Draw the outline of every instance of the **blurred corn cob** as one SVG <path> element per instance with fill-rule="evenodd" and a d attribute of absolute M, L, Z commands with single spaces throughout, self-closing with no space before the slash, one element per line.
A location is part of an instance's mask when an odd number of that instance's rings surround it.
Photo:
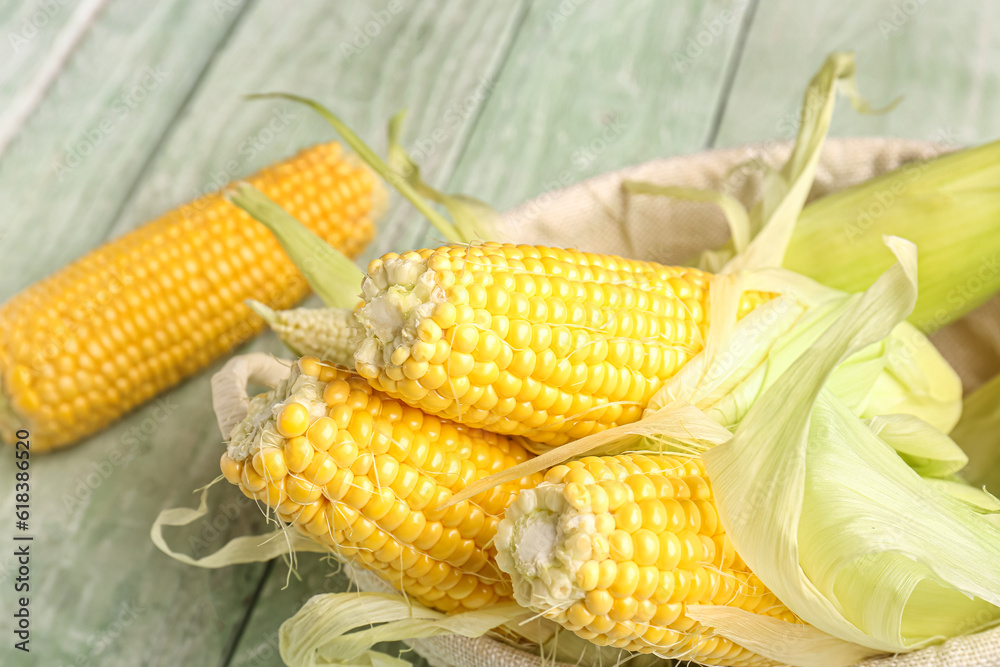
<path fill-rule="evenodd" d="M 273 391 L 252 399 L 247 417 L 236 426 L 220 465 L 226 478 L 248 496 L 260 500 L 284 522 L 294 525 L 344 558 L 375 571 L 400 590 L 429 607 L 445 611 L 476 609 L 511 598 L 510 582 L 496 568 L 491 545 L 499 518 L 518 490 L 539 483 L 540 473 L 494 488 L 444 510 L 438 507 L 471 483 L 521 462 L 531 456 L 519 445 L 506 437 L 443 421 L 377 392 L 362 378 L 309 356 L 297 361 L 289 378 Z"/>
<path fill-rule="evenodd" d="M 735 552 L 718 518 L 709 481 L 700 459 L 653 455 L 594 456 L 550 468 L 540 486 L 521 491 L 498 528 L 496 541 L 498 566 L 512 577 L 517 602 L 553 620 L 593 643 L 694 661 L 702 664 L 741 667 L 775 664 L 725 638 L 687 616 L 688 605 L 724 605 L 794 623 L 802 622 L 770 593 Z"/>
<path fill-rule="evenodd" d="M 95 250 L 10 299 L 0 310 L 0 437 L 11 442 L 17 429 L 28 428 L 36 452 L 66 446 L 97 430 L 251 338 L 264 323 L 242 303 L 247 298 L 256 298 L 275 308 L 287 308 L 306 296 L 310 287 L 267 230 L 215 193 L 171 212 Z M 327 242 L 351 257 L 361 251 L 374 234 L 373 218 L 380 214 L 385 195 L 381 182 L 353 156 L 343 154 L 340 144 L 330 143 L 309 148 L 292 158 L 258 173 L 249 180 Z"/>
<path fill-rule="evenodd" d="M 365 305 L 355 312 L 364 334 L 355 356 L 357 370 L 377 388 L 431 414 L 499 433 L 521 435 L 548 447 L 638 419 L 650 398 L 677 370 L 702 349 L 709 324 L 708 289 L 711 274 L 694 269 L 561 249 L 492 243 L 477 245 L 455 245 L 385 256 L 370 263 L 363 285 Z M 770 297 L 748 292 L 740 303 L 740 316 Z"/>

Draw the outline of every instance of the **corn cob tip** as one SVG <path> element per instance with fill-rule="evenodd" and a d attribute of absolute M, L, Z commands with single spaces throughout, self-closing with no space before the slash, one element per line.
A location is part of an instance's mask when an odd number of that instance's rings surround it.
<path fill-rule="evenodd" d="M 594 643 L 672 658 L 693 660 L 706 665 L 761 666 L 774 663 L 688 618 L 686 605 L 725 605 L 791 622 L 800 622 L 756 578 L 735 552 L 721 525 L 700 459 L 653 455 L 588 457 L 549 469 L 541 485 L 520 491 L 496 530 L 497 565 L 512 578 L 514 600 Z"/>
<path fill-rule="evenodd" d="M 268 393 L 252 398 L 247 416 L 235 428 L 219 464 L 225 477 L 246 495 L 260 501 L 283 522 L 308 535 L 340 557 L 375 572 L 414 599 L 440 611 L 470 610 L 510 599 L 510 584 L 495 567 L 491 545 L 497 523 L 518 489 L 540 482 L 539 473 L 497 488 L 443 509 L 443 503 L 469 484 L 525 460 L 529 454 L 514 440 L 447 422 L 392 399 L 373 389 L 364 379 L 314 357 L 303 357 L 293 366 L 289 377 Z"/>
<path fill-rule="evenodd" d="M 298 308 L 276 311 L 257 301 L 249 300 L 245 303 L 251 310 L 263 318 L 266 324 L 293 353 L 301 357 L 309 356 L 319 358 L 333 365 L 353 370 L 355 365 L 354 355 L 361 328 L 353 312 L 345 308 Z"/>

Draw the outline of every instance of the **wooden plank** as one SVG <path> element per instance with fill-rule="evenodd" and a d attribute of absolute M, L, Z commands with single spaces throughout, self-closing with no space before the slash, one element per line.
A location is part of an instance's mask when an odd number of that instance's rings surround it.
<path fill-rule="evenodd" d="M 139 172 L 239 12 L 220 16 L 210 3 L 164 2 L 152 3 L 116 0 L 106 6 L 20 131 L 0 157 L 0 206 L 4 212 L 4 229 L 10 231 L 0 251 L 5 270 L 0 282 L 0 301 L 81 254 L 105 238 L 109 226 L 135 182 Z M 185 30 L 183 43 L 177 39 L 178 30 Z"/>
<path fill-rule="evenodd" d="M 108 50 L 83 42 L 84 63 L 73 59 L 42 106 L 46 114 L 31 121 L 0 163 L 0 188 L 15 209 L 4 259 L 17 268 L 2 285 L 4 296 L 112 234 L 118 234 L 194 196 L 196 191 L 243 175 L 306 144 L 332 138 L 332 131 L 315 117 L 288 104 L 243 101 L 244 93 L 281 89 L 313 95 L 328 102 L 365 136 L 382 138 L 387 118 L 398 108 L 411 106 L 413 136 L 431 134 L 448 106 L 467 98 L 502 58 L 521 10 L 518 4 L 469 5 L 455 1 L 416 6 L 392 2 L 393 10 L 316 1 L 297 3 L 294 14 L 277 1 L 252 4 L 206 74 L 181 63 L 207 22 L 233 21 L 238 12 L 215 14 L 216 7 L 243 6 L 239 3 L 202 3 L 202 13 L 191 16 L 154 4 L 107 9 L 93 29 Z M 158 552 L 149 540 L 149 527 L 161 508 L 195 505 L 191 491 L 216 477 L 222 448 L 211 410 L 208 371 L 78 447 L 35 461 L 35 480 L 51 493 L 32 499 L 38 537 L 34 567 L 40 578 L 33 596 L 37 617 L 32 659 L 39 664 L 135 665 L 222 664 L 229 656 L 267 568 L 260 564 L 208 572 L 176 562 Z M 165 138 L 160 138 L 172 117 L 163 110 L 159 126 L 138 113 L 162 104 L 153 91 L 61 185 L 47 174 L 66 137 L 77 137 L 109 113 L 121 88 L 99 81 L 112 71 L 126 82 L 147 63 L 172 62 L 168 72 L 200 84 Z M 222 507 L 218 525 L 205 524 L 169 533 L 181 549 L 205 556 L 231 536 L 265 531 L 258 509 L 227 484 L 213 490 L 213 505 Z M 455 159 L 460 133 L 440 141 L 432 164 L 439 167 Z M 148 48 L 121 56 L 128 42 L 119 30 L 149 41 Z M 355 51 L 345 48 L 367 27 L 377 34 Z M 275 631 L 283 619 L 263 606 L 259 618 Z M 273 337 L 254 344 L 254 349 L 281 352 Z M 0 651 L 0 662 L 16 661 L 7 644 Z M 9 459 L 3 459 L 0 476 L 14 475 Z M 31 246 L 35 257 L 18 257 L 15 249 Z M 6 496 L 0 504 L 10 515 L 14 498 Z M 72 118 L 84 106 L 91 121 Z M 30 176 L 49 187 L 26 187 Z M 385 246 L 406 229 L 398 226 Z M 15 159 L 21 160 L 22 176 L 15 173 Z M 83 206 L 75 220 L 66 213 Z M 147 25 L 157 15 L 160 26 Z"/>
<path fill-rule="evenodd" d="M 727 68 L 750 3 L 738 1 L 705 3 L 694 0 L 680 2 L 578 3 L 551 0 L 534 4 L 495 88 L 487 102 L 448 188 L 473 194 L 504 210 L 532 196 L 611 170 L 655 158 L 699 150 L 710 137 L 713 116 L 722 95 Z"/>
<path fill-rule="evenodd" d="M 3 237 L 0 241 L 0 301 L 101 241 L 144 164 L 239 12 L 219 17 L 210 5 L 178 2 L 148 3 L 117 0 L 109 3 L 34 3 L 22 5 L 23 12 L 49 7 L 51 25 L 28 42 L 23 60 L 4 68 L 4 98 L 16 100 L 53 66 L 52 85 L 31 93 L 40 96 L 16 136 L 0 156 L 0 204 L 4 211 Z M 31 599 L 33 637 L 29 662 L 54 665 L 137 664 L 114 657 L 114 646 L 141 628 L 148 648 L 168 639 L 158 629 L 173 601 L 145 587 L 151 575 L 143 571 L 153 549 L 132 549 L 122 533 L 148 538 L 148 520 L 161 507 L 156 495 L 177 483 L 168 477 L 135 480 L 132 475 L 150 446 L 170 451 L 180 441 L 195 442 L 205 425 L 169 435 L 163 426 L 191 407 L 192 396 L 175 396 L 153 405 L 107 433 L 97 445 L 34 460 L 31 505 L 32 562 Z M 210 605 L 172 609 L 179 643 L 212 615 Z M 0 461 L 0 478 L 7 481 L 0 505 L 9 517 L 14 509 L 12 455 Z M 12 589 L 15 570 L 12 548 L 0 556 L 0 580 Z M 25 656 L 6 641 L 0 649 L 0 664 L 23 664 Z M 219 589 L 233 577 L 213 573 L 200 579 L 206 589 Z M 163 591 L 181 585 L 181 575 L 163 571 Z M 22 10 L 6 17 L 11 30 L 16 29 Z M 70 162 L 73 154 L 81 161 L 60 172 L 56 165 Z M 183 44 L 175 38 L 180 31 L 188 38 Z M 10 527 L 2 531 L 9 544 Z"/>
<path fill-rule="evenodd" d="M 279 624 L 294 615 L 310 597 L 321 594 L 342 593 L 356 590 L 339 570 L 338 566 L 318 554 L 304 554 L 299 557 L 297 571 L 299 578 L 288 576 L 288 569 L 282 562 L 275 563 L 259 593 L 254 610 L 227 667 L 279 667 L 283 665 L 279 655 Z M 427 662 L 402 642 L 381 643 L 375 648 L 391 656 L 399 656 L 411 662 L 414 667 L 429 667 Z"/>
<path fill-rule="evenodd" d="M 453 0 L 411 4 L 399 1 L 399 14 L 361 3 L 303 3 L 291 17 L 279 2 L 264 2 L 255 8 L 207 77 L 200 93 L 184 111 L 184 118 L 155 160 L 141 194 L 130 203 L 115 230 L 125 229 L 169 205 L 180 204 L 205 188 L 289 154 L 300 147 L 336 137 L 329 125 L 310 111 L 287 102 L 271 100 L 245 101 L 244 94 L 280 91 L 303 94 L 325 103 L 382 155 L 388 118 L 401 109 L 410 109 L 403 137 L 409 145 L 432 145 L 423 162 L 429 174 L 450 173 L 472 123 L 452 124 L 450 118 L 471 99 L 478 98 L 502 59 L 512 31 L 518 26 L 522 3 L 463 3 Z M 396 196 L 369 255 L 420 245 L 428 223 Z M 288 126 L 268 141 L 257 140 L 268 121 L 291 114 Z M 252 38 L 280 46 L 267 50 Z M 366 30 L 374 35 L 365 46 Z"/>
<path fill-rule="evenodd" d="M 855 0 L 835 3 L 803 3 L 792 0 L 762 0 L 753 20 L 716 141 L 717 146 L 793 137 L 804 87 L 831 50 L 856 50 L 860 91 L 878 107 L 903 94 L 900 106 L 883 115 L 860 115 L 844 101 L 840 100 L 831 129 L 831 135 L 890 135 L 963 144 L 994 139 L 1000 132 L 1000 43 L 991 32 L 1000 11 L 994 3 L 950 3 Z"/>
<path fill-rule="evenodd" d="M 89 0 L 74 5 L 53 0 L 21 0 L 0 5 L 0 55 L 0 99 L 5 100 L 4 108 L 0 110 L 0 153 L 44 96 L 58 74 L 68 56 L 72 54 L 100 11 L 107 4 L 106 0 Z"/>

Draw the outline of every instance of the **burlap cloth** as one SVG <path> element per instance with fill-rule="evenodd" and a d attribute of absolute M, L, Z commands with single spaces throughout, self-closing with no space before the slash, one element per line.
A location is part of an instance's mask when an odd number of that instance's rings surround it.
<path fill-rule="evenodd" d="M 701 188 L 724 189 L 747 203 L 753 200 L 759 183 L 757 164 L 762 161 L 779 167 L 790 151 L 789 143 L 770 143 L 657 160 L 597 177 L 565 189 L 547 192 L 504 214 L 505 236 L 518 242 L 559 246 L 668 263 L 687 261 L 700 250 L 721 245 L 728 239 L 728 227 L 715 206 L 660 197 L 624 195 L 619 184 L 626 179 Z M 948 149 L 944 146 L 908 140 L 873 138 L 829 139 L 821 156 L 812 198 L 867 180 L 911 161 L 931 157 Z M 997 373 L 1000 363 L 1000 299 L 996 299 L 933 336 L 933 341 L 957 369 L 968 392 Z M 448 636 L 411 641 L 414 650 L 437 667 L 543 667 L 542 659 L 489 638 L 472 639 Z M 1000 667 L 1000 628 L 977 635 L 950 640 L 939 646 L 908 654 L 864 661 L 864 667 Z M 573 667 L 567 664 L 545 661 L 544 667 Z M 364 588 L 374 587 L 371 581 L 361 583 Z"/>

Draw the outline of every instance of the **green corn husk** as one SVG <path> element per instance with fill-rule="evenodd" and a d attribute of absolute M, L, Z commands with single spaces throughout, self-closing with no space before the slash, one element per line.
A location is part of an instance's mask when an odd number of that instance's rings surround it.
<path fill-rule="evenodd" d="M 996 376 L 964 399 L 962 417 L 951 434 L 952 438 L 960 445 L 969 458 L 969 464 L 964 476 L 973 485 L 986 487 L 991 493 L 1000 495 L 1000 376 Z"/>
<path fill-rule="evenodd" d="M 917 244 L 919 256 L 919 298 L 909 321 L 925 332 L 932 332 L 978 307 L 1000 288 L 1000 141 L 902 167 L 875 179 L 819 199 L 803 209 L 785 256 L 784 266 L 837 289 L 854 292 L 870 284 L 893 262 L 882 241 L 884 235 L 900 236 Z"/>

